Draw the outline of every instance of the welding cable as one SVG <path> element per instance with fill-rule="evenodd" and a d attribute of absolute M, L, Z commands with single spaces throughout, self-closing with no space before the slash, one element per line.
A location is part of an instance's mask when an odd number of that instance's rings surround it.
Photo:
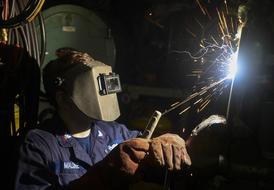
<path fill-rule="evenodd" d="M 9 29 L 8 32 L 8 42 L 6 42 L 10 45 L 11 44 L 15 44 L 17 40 L 16 41 L 15 30 L 11 29 Z"/>
<path fill-rule="evenodd" d="M 43 64 L 46 52 L 46 38 L 45 25 L 44 20 L 41 13 L 38 14 L 39 28 L 40 26 L 41 41 L 40 46 L 41 44 L 40 51 L 40 62 L 41 66 Z"/>
<path fill-rule="evenodd" d="M 11 44 L 15 44 L 15 45 L 20 47 L 21 46 L 20 43 L 21 45 L 19 38 L 18 29 L 16 28 L 11 28 L 13 29 L 9 29 L 9 33 L 8 37 L 9 36 L 8 40 L 8 44 L 11 45 Z"/>
<path fill-rule="evenodd" d="M 24 34 L 25 41 L 28 48 L 27 50 L 30 56 L 33 56 L 33 51 L 30 35 L 29 25 L 28 23 L 24 25 L 23 25 L 20 27 L 22 30 Z M 17 15 L 21 13 L 24 8 L 24 7 L 28 7 L 30 2 L 29 0 L 26 6 L 26 3 L 24 2 L 28 0 L 23 0 L 22 0 L 17 2 L 17 11 L 16 13 Z"/>
<path fill-rule="evenodd" d="M 30 51 L 30 55 L 32 58 L 33 56 L 36 61 L 38 59 L 36 55 L 36 51 L 34 37 L 32 26 L 31 22 L 30 24 L 25 25 L 25 27 L 27 30 L 28 41 L 30 44 L 30 48 L 31 46 Z"/>
<path fill-rule="evenodd" d="M 16 42 L 15 40 L 17 46 L 18 44 L 20 47 L 20 42 L 19 38 L 18 29 L 14 29 L 15 36 Z"/>
<path fill-rule="evenodd" d="M 27 49 L 24 47 L 26 47 L 23 37 L 20 33 L 20 28 L 16 28 L 15 31 L 16 31 L 16 35 L 18 40 L 18 46 L 22 48 L 23 48 Z"/>
<path fill-rule="evenodd" d="M 24 48 L 25 46 L 26 51 L 30 52 L 29 51 L 30 48 L 28 43 L 27 36 L 24 29 L 21 27 L 18 28 L 19 32 L 19 33 L 22 39 L 23 45 Z"/>
<path fill-rule="evenodd" d="M 29 7 L 30 10 L 34 10 L 30 13 L 26 19 L 29 23 L 30 22 L 34 20 L 34 19 L 40 11 L 45 1 L 46 0 L 34 0 L 34 2 L 32 1 L 28 1 L 27 5 L 24 7 Z"/>
<path fill-rule="evenodd" d="M 17 27 L 19 28 L 13 28 L 9 30 L 10 32 L 13 31 L 12 35 L 15 35 L 15 37 L 17 40 L 16 42 L 18 46 L 25 48 L 28 52 L 29 48 L 29 44 L 28 46 L 26 35 L 25 32 L 22 27 Z M 18 15 L 20 12 L 18 3 L 15 3 L 15 0 L 12 0 L 10 7 L 10 18 L 14 16 L 14 15 Z M 11 44 L 11 38 L 9 38 L 9 44 Z"/>
<path fill-rule="evenodd" d="M 32 22 L 31 24 L 30 22 L 31 32 L 31 36 L 32 36 L 31 38 L 33 41 L 34 48 L 33 46 L 35 56 L 34 56 L 37 61 L 37 62 L 40 67 L 41 62 L 40 64 L 40 56 L 39 45 L 38 40 L 37 33 L 34 22 Z"/>
<path fill-rule="evenodd" d="M 37 15 L 40 11 L 45 1 L 46 0 L 32 0 L 31 2 L 30 0 L 24 10 L 20 12 L 20 14 L 11 18 L 7 20 L 0 20 L 0 28 L 14 28 L 25 24 L 26 23 L 30 23 Z"/>
<path fill-rule="evenodd" d="M 9 16 L 9 2 L 10 1 L 6 0 L 1 1 L 3 2 L 3 6 L 2 15 L 1 16 L 3 20 L 7 20 Z"/>
<path fill-rule="evenodd" d="M 37 35 L 36 29 L 33 23 L 29 23 L 31 24 L 27 24 L 22 27 L 11 29 L 16 31 L 18 37 L 18 31 L 19 33 L 19 37 L 16 38 L 19 39 L 19 45 L 26 48 L 26 49 L 32 57 L 34 57 L 37 61 L 41 63 L 40 53 L 39 49 L 39 45 Z M 28 3 L 31 1 L 25 2 L 27 1 L 21 1 L 19 2 L 14 4 L 12 14 L 14 15 L 18 15 L 21 11 L 23 8 L 29 6 Z M 39 22 L 39 26 L 40 26 L 42 32 L 41 33 L 42 36 L 45 36 L 45 32 L 43 20 L 42 19 L 40 14 L 40 16 L 38 15 Z M 45 44 L 44 46 L 45 37 L 40 37 L 42 38 L 41 41 L 42 48 L 41 52 L 42 58 L 43 59 L 45 52 Z"/>
<path fill-rule="evenodd" d="M 17 43 L 15 44 L 20 46 L 21 43 L 20 42 L 18 31 L 18 29 L 14 28 L 13 29 L 9 29 L 9 33 L 8 44 L 12 44 Z M 9 13 L 9 18 L 12 18 L 15 14 L 16 10 L 15 5 L 15 0 L 10 0 L 9 3 L 10 1 L 9 8 L 10 8 L 9 11 L 10 15 Z M 13 35 L 15 39 L 13 42 Z"/>
<path fill-rule="evenodd" d="M 15 0 L 10 0 L 10 2 L 11 2 L 9 6 L 10 10 L 9 11 L 10 13 L 9 18 L 12 18 L 14 16 L 13 12 L 14 14 L 15 4 Z"/>
<path fill-rule="evenodd" d="M 29 41 L 31 45 L 31 50 L 32 54 L 31 54 L 32 56 L 32 58 L 33 56 L 36 61 L 38 58 L 36 52 L 35 36 L 34 34 L 33 27 L 33 23 L 30 23 L 25 26 L 27 29 L 28 27 Z"/>
<path fill-rule="evenodd" d="M 28 24 L 23 27 L 22 28 L 23 31 L 25 32 L 26 42 L 29 48 L 28 47 L 28 51 L 31 57 L 33 54 L 32 44 L 30 38 L 30 34 L 29 25 Z"/>
<path fill-rule="evenodd" d="M 11 29 L 9 30 L 8 31 L 8 39 L 7 44 L 11 45 L 9 44 L 11 44 L 13 40 L 12 41 L 13 34 L 12 36 L 13 30 Z"/>
<path fill-rule="evenodd" d="M 29 48 L 31 47 L 29 47 L 25 31 L 23 28 L 24 27 L 16 27 L 18 28 L 14 28 L 19 34 L 19 46 L 24 47 L 28 52 L 29 50 Z M 11 13 L 13 17 L 13 15 L 18 15 L 20 13 L 19 4 L 17 3 L 14 3 L 13 12 Z M 15 2 L 15 0 L 13 1 Z"/>
<path fill-rule="evenodd" d="M 36 28 L 34 24 L 33 25 L 34 36 L 35 38 L 34 39 L 36 52 L 37 56 L 37 62 L 40 67 L 41 64 L 40 49 L 39 46 L 38 37 Z"/>
<path fill-rule="evenodd" d="M 22 28 L 25 28 L 26 30 L 27 37 L 29 44 L 29 48 L 30 46 L 29 52 L 30 56 L 31 56 L 37 61 L 40 66 L 40 58 L 38 44 L 36 31 L 35 27 L 34 22 L 32 22 L 27 24 Z M 26 3 L 22 1 L 19 3 L 19 7 L 28 7 L 30 2 L 29 0 L 27 4 Z"/>
<path fill-rule="evenodd" d="M 39 59 L 37 58 L 35 41 L 34 39 L 35 37 L 34 35 L 32 23 L 28 24 L 26 26 L 27 29 L 28 27 L 29 41 L 31 45 L 31 56 L 34 57 L 35 60 Z"/>
<path fill-rule="evenodd" d="M 16 0 L 12 0 L 8 2 L 12 2 L 9 4 L 9 18 L 13 17 L 14 5 L 14 1 Z M 8 44 L 13 44 L 10 42 L 14 41 L 12 39 L 14 33 L 15 35 L 14 30 L 10 29 L 9 31 L 8 40 Z"/>
<path fill-rule="evenodd" d="M 28 23 L 26 24 L 21 26 L 23 31 L 25 32 L 26 40 L 26 42 L 29 48 L 28 49 L 29 54 L 32 58 L 33 56 L 33 47 L 30 35 L 30 27 Z M 22 1 L 17 1 L 18 9 L 17 15 L 21 14 L 25 8 L 25 7 L 29 7 L 31 2 L 32 1 L 25 0 L 20 0 Z M 27 1 L 27 3 L 25 2 Z"/>
<path fill-rule="evenodd" d="M 28 22 L 31 22 L 33 20 L 35 20 L 33 19 L 37 16 L 41 9 L 45 1 L 46 0 L 39 0 L 38 3 L 38 4 L 35 8 L 35 9 L 29 17 L 27 18 Z"/>

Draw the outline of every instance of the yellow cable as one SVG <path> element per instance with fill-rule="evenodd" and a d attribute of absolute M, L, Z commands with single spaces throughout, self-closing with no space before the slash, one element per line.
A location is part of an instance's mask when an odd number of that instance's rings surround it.
<path fill-rule="evenodd" d="M 45 1 L 46 0 L 40 0 L 34 11 L 25 19 L 29 22 L 30 22 L 34 20 L 34 19 L 40 11 Z"/>

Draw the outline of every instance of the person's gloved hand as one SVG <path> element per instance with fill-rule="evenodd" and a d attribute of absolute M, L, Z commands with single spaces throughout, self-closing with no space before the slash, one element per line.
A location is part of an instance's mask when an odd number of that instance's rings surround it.
<path fill-rule="evenodd" d="M 134 138 L 118 144 L 102 161 L 101 161 L 92 166 L 80 179 L 75 181 L 71 183 L 68 189 L 71 190 L 81 189 L 84 190 L 93 188 L 98 190 L 113 189 L 125 189 L 128 184 L 142 179 L 142 173 L 136 171 L 139 170 L 139 165 L 143 162 L 146 155 L 149 150 L 151 140 L 139 138 Z"/>
<path fill-rule="evenodd" d="M 184 175 L 188 168 L 191 164 L 191 160 L 187 152 L 185 142 L 182 138 L 177 135 L 173 134 L 165 134 L 158 137 L 151 139 L 149 151 L 148 155 L 145 158 L 145 162 L 140 164 L 140 168 L 144 176 L 143 181 L 148 182 L 152 182 L 162 184 L 165 179 L 167 169 L 172 174 L 180 175 Z"/>
<path fill-rule="evenodd" d="M 185 142 L 182 138 L 177 135 L 173 134 L 165 134 L 150 140 L 139 138 L 134 138 L 126 141 L 118 145 L 110 153 L 104 160 L 110 168 L 117 171 L 124 176 L 131 176 L 138 177 L 142 176 L 140 169 L 148 165 L 152 167 L 159 167 L 166 168 L 169 170 L 181 170 L 185 166 L 191 166 L 191 161 L 186 149 Z"/>
<path fill-rule="evenodd" d="M 191 160 L 187 152 L 185 142 L 182 138 L 177 135 L 173 134 L 164 134 L 151 140 L 151 144 L 148 158 L 152 164 L 164 167 L 168 169 L 169 170 L 180 170 L 185 166 L 190 166 L 191 164 Z"/>
<path fill-rule="evenodd" d="M 140 163 L 144 162 L 144 159 L 147 154 L 149 150 L 151 140 L 139 138 L 134 138 L 121 143 L 114 148 L 104 160 L 106 163 L 109 169 L 113 170 L 116 174 L 126 177 L 134 176 L 139 178 L 140 177 L 137 171 Z"/>
<path fill-rule="evenodd" d="M 100 189 L 115 188 L 113 189 L 124 188 L 129 183 L 140 181 L 145 177 L 147 171 L 157 173 L 158 171 L 164 174 L 164 169 L 167 168 L 170 170 L 178 170 L 182 169 L 183 165 L 190 165 L 191 163 L 190 159 L 186 151 L 185 145 L 185 141 L 177 135 L 167 134 L 151 139 L 134 138 L 119 144 L 100 162 L 91 167 L 91 168 L 81 179 L 77 185 L 77 187 L 81 187 L 81 189 L 85 189 L 83 186 L 87 187 L 91 185 L 96 189 Z M 148 180 L 153 181 L 157 181 L 153 177 Z M 158 176 L 154 177 L 158 179 Z M 83 185 L 78 186 L 79 184 Z"/>

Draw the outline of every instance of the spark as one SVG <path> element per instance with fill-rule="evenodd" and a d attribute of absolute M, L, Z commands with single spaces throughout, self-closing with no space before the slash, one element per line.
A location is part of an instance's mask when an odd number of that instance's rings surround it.
<path fill-rule="evenodd" d="M 170 105 L 172 106 L 169 107 L 172 107 L 180 103 L 178 102 L 176 102 Z"/>
<path fill-rule="evenodd" d="M 225 7 L 227 15 L 229 14 L 227 3 L 227 2 L 228 1 L 224 0 Z"/>
<path fill-rule="evenodd" d="M 191 106 L 188 106 L 188 107 L 179 113 L 180 116 L 182 114 L 191 108 Z"/>
<path fill-rule="evenodd" d="M 217 34 L 215 34 L 213 30 L 212 34 L 207 37 L 202 38 L 199 44 L 200 48 L 196 53 L 192 53 L 186 50 L 171 50 L 170 53 L 186 54 L 188 56 L 192 59 L 194 64 L 202 68 L 199 69 L 195 68 L 192 72 L 192 76 L 197 76 L 199 83 L 195 85 L 195 88 L 190 95 L 180 102 L 177 102 L 171 105 L 170 108 L 165 110 L 162 115 L 164 115 L 178 108 L 183 110 L 179 112 L 179 116 L 193 108 L 197 110 L 198 113 L 203 111 L 211 103 L 213 99 L 216 99 L 221 96 L 226 88 L 233 85 L 233 81 L 237 72 L 238 48 L 241 35 L 242 24 L 237 26 L 234 20 L 239 18 L 233 18 L 228 12 L 234 9 L 230 8 L 229 9 L 227 0 L 223 0 L 224 6 L 223 8 L 215 7 L 216 14 L 209 13 L 207 7 L 202 4 L 200 0 L 196 0 L 196 2 L 203 14 L 207 17 L 210 23 L 214 15 L 216 15 L 217 22 L 216 29 Z M 194 19 L 202 29 L 208 28 L 195 17 Z M 186 31 L 196 38 L 200 37 L 187 27 L 186 27 Z M 237 29 L 237 34 L 233 33 L 235 29 Z"/>
<path fill-rule="evenodd" d="M 195 102 L 194 101 L 194 105 L 202 101 L 204 99 L 201 98 Z"/>
<path fill-rule="evenodd" d="M 229 35 L 229 31 L 228 26 L 226 20 L 226 18 L 224 12 L 221 12 L 222 20 L 223 18 L 224 29 L 226 30 L 226 34 Z"/>
<path fill-rule="evenodd" d="M 207 100 L 207 101 L 203 103 L 201 107 L 199 108 L 197 112 L 199 113 L 200 112 L 204 109 L 205 109 L 205 107 L 209 104 L 211 100 Z"/>
<path fill-rule="evenodd" d="M 212 18 L 208 11 L 206 7 L 204 8 L 206 9 L 204 9 L 210 21 L 211 19 L 212 21 Z"/>
<path fill-rule="evenodd" d="M 204 29 L 204 27 L 201 23 L 197 18 L 194 18 L 195 20 L 202 29 Z"/>
<path fill-rule="evenodd" d="M 218 47 L 219 44 L 218 43 L 212 35 L 211 38 Z M 215 50 L 213 49 L 212 49 L 213 51 Z"/>
<path fill-rule="evenodd" d="M 226 79 L 227 78 L 224 78 L 219 81 L 214 82 L 210 84 L 207 86 L 203 87 L 203 89 L 201 91 L 193 93 L 194 94 L 189 95 L 186 99 L 172 107 L 166 110 L 162 113 L 162 116 L 176 109 L 181 106 L 187 104 L 185 103 L 189 103 L 192 99 L 193 100 L 198 97 L 199 97 L 204 94 L 211 89 L 215 88 L 217 86 L 222 84 Z"/>
<path fill-rule="evenodd" d="M 199 1 L 200 0 L 196 0 L 197 3 L 200 9 L 205 16 L 206 14 L 206 12 L 203 7 Z"/>
<path fill-rule="evenodd" d="M 233 18 L 231 16 L 230 19 L 232 31 L 234 34 L 235 28 L 234 30 L 234 25 Z"/>
<path fill-rule="evenodd" d="M 202 91 L 202 92 L 198 94 L 201 96 L 207 92 L 208 91 Z"/>
<path fill-rule="evenodd" d="M 198 37 L 194 34 L 196 33 L 193 33 L 190 29 L 186 28 L 184 29 L 195 38 Z"/>

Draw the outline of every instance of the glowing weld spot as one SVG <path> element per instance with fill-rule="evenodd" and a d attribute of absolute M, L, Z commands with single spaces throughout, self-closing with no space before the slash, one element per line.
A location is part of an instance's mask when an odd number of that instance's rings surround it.
<path fill-rule="evenodd" d="M 237 73 L 238 68 L 237 66 L 238 52 L 236 52 L 233 54 L 232 55 L 228 63 L 229 64 L 228 67 L 228 73 L 227 78 L 230 79 L 234 79 Z"/>

